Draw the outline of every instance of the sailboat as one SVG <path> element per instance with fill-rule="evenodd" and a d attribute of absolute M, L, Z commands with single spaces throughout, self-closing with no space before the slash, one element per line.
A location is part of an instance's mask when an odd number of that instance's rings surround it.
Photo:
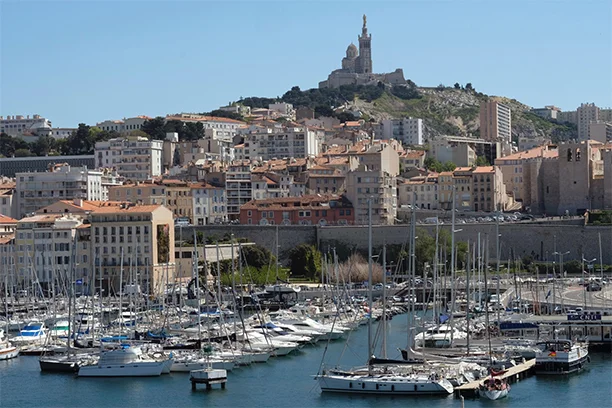
<path fill-rule="evenodd" d="M 19 349 L 11 344 L 5 336 L 4 334 L 4 330 L 0 329 L 0 360 L 5 360 L 14 358 L 19 355 Z"/>
<path fill-rule="evenodd" d="M 507 397 L 511 387 L 505 378 L 501 377 L 507 371 L 495 372 L 492 367 L 493 363 L 492 358 L 491 335 L 489 324 L 489 304 L 487 271 L 488 267 L 488 262 L 484 265 L 485 303 L 485 325 L 487 333 L 490 363 L 489 373 L 490 373 L 489 377 L 485 379 L 479 387 L 478 391 L 480 395 L 490 400 L 496 400 Z"/>
<path fill-rule="evenodd" d="M 417 395 L 428 394 L 433 395 L 438 394 L 447 395 L 453 393 L 453 387 L 451 383 L 429 367 L 416 365 L 404 365 L 398 366 L 386 365 L 374 366 L 374 361 L 372 341 L 372 316 L 368 320 L 368 366 L 345 371 L 336 369 L 324 370 L 315 376 L 318 382 L 322 392 L 400 395 Z M 373 277 L 372 230 L 372 215 L 371 200 L 368 200 L 368 278 L 371 284 Z M 370 284 L 368 292 L 368 302 L 369 310 L 372 311 L 372 285 Z"/>

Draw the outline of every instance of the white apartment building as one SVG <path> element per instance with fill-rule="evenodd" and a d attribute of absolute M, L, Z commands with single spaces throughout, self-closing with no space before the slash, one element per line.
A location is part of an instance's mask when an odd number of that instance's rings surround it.
<path fill-rule="evenodd" d="M 193 206 L 192 221 L 193 225 L 200 225 L 218 224 L 227 221 L 227 206 L 225 190 L 205 183 L 198 183 L 196 184 L 191 184 L 191 195 L 193 202 Z"/>
<path fill-rule="evenodd" d="M 364 225 L 368 223 L 368 201 L 371 200 L 372 212 L 372 223 L 390 225 L 394 224 L 397 213 L 397 178 L 384 171 L 372 171 L 364 165 L 360 165 L 357 169 L 347 173 L 346 190 L 346 197 L 350 200 L 353 205 L 355 213 L 355 223 Z"/>
<path fill-rule="evenodd" d="M 215 129 L 217 137 L 222 140 L 233 140 L 234 136 L 236 136 L 238 129 L 245 126 L 245 122 L 228 118 L 185 113 L 179 113 L 181 114 L 169 115 L 165 117 L 166 122 L 174 120 L 186 123 L 202 123 L 204 130 L 211 129 Z"/>
<path fill-rule="evenodd" d="M 122 134 L 128 134 L 133 131 L 137 130 L 141 130 L 142 126 L 146 121 L 151 119 L 150 117 L 142 115 L 130 118 L 125 118 L 122 120 L 107 120 L 96 124 L 96 127 L 106 131 L 115 131 Z"/>
<path fill-rule="evenodd" d="M 55 165 L 49 172 L 25 172 L 16 174 L 16 184 L 15 191 L 17 198 L 17 217 L 21 218 L 41 208 L 52 204 L 60 200 L 82 199 L 87 200 L 101 201 L 108 197 L 108 191 L 102 182 L 103 172 L 90 170 L 85 167 L 73 167 L 65 165 Z"/>
<path fill-rule="evenodd" d="M 52 127 L 50 136 L 56 140 L 65 139 L 72 135 L 73 133 L 77 131 L 77 128 L 53 128 Z"/>
<path fill-rule="evenodd" d="M 297 158 L 316 157 L 321 151 L 322 142 L 324 137 L 323 132 L 303 126 L 289 126 L 285 127 L 259 127 L 249 132 L 244 134 L 244 159 L 249 160 L 259 160 L 261 161 L 292 157 Z"/>
<path fill-rule="evenodd" d="M 16 269 L 14 249 L 15 249 L 15 235 L 13 232 L 12 234 L 0 236 L 0 278 L 2 282 L 6 282 L 10 285 L 12 285 L 14 281 L 14 274 Z"/>
<path fill-rule="evenodd" d="M 593 122 L 599 122 L 599 117 L 600 109 L 593 103 L 584 103 L 579 107 L 578 107 L 576 112 L 578 132 L 578 139 L 579 141 L 591 139 L 590 134 L 590 124 Z"/>
<path fill-rule="evenodd" d="M 438 209 L 438 204 L 439 200 L 438 195 L 438 174 L 432 175 L 418 176 L 402 182 L 398 182 L 397 186 L 398 190 L 398 207 L 412 209 L 416 208 L 432 210 Z"/>
<path fill-rule="evenodd" d="M 30 217 L 22 218 L 18 223 L 15 235 L 15 253 L 18 281 L 25 283 L 39 281 L 43 290 L 50 290 L 53 282 L 57 283 L 64 282 L 68 277 L 74 261 L 72 248 L 75 243 L 76 230 L 82 223 L 82 218 L 71 214 L 39 214 Z"/>
<path fill-rule="evenodd" d="M 395 139 L 399 141 L 404 145 L 422 145 L 424 139 L 423 120 L 419 118 L 410 118 L 382 120 L 382 137 L 377 137 L 384 139 Z"/>
<path fill-rule="evenodd" d="M 0 183 L 0 216 L 4 215 L 5 216 L 14 218 L 17 217 L 17 203 L 15 191 L 15 183 L 11 181 L 12 182 Z"/>
<path fill-rule="evenodd" d="M 292 104 L 283 102 L 278 102 L 280 103 L 275 103 L 269 104 L 269 109 L 278 113 L 280 117 L 284 117 L 291 120 L 295 120 L 296 112 Z"/>
<path fill-rule="evenodd" d="M 120 176 L 133 181 L 140 180 L 147 180 L 162 174 L 162 159 L 163 141 L 157 140 L 148 140 L 147 138 L 136 136 L 128 136 L 128 137 L 112 139 L 96 143 L 94 155 L 97 168 L 114 168 Z"/>
<path fill-rule="evenodd" d="M 16 115 L 4 117 L 0 115 L 0 133 L 5 133 L 11 136 L 19 136 L 25 133 L 33 133 L 40 136 L 50 134 L 52 127 L 51 121 L 36 114 L 31 117 L 28 114 L 25 118 L 23 115 Z"/>
<path fill-rule="evenodd" d="M 240 207 L 252 199 L 252 176 L 251 172 L 253 168 L 250 161 L 235 161 L 228 166 L 226 177 L 227 212 L 230 219 L 239 219 L 240 211 Z"/>
<path fill-rule="evenodd" d="M 558 115 L 561 111 L 561 109 L 553 105 L 548 105 L 543 108 L 533 108 L 532 107 L 531 112 L 545 119 L 553 120 L 557 120 L 558 119 Z"/>

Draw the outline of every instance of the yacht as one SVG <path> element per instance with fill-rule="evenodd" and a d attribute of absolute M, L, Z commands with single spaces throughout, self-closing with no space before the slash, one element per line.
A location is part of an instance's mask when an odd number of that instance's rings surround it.
<path fill-rule="evenodd" d="M 322 392 L 332 392 L 366 394 L 409 395 L 448 395 L 453 393 L 454 388 L 448 380 L 439 376 L 435 373 L 428 374 L 424 373 L 409 373 L 397 372 L 393 368 L 378 370 L 343 371 L 335 370 L 323 371 L 323 374 L 317 377 Z"/>
<path fill-rule="evenodd" d="M 142 350 L 138 347 L 133 347 L 125 345 L 122 348 L 101 352 L 98 362 L 93 365 L 86 365 L 79 368 L 78 377 L 131 377 L 160 376 L 167 366 L 166 360 L 156 360 L 143 356 Z"/>
<path fill-rule="evenodd" d="M 11 344 L 5 336 L 4 334 L 4 330 L 0 330 L 0 360 L 6 360 L 14 358 L 19 355 L 19 349 Z"/>
<path fill-rule="evenodd" d="M 415 336 L 415 344 L 420 347 L 432 348 L 449 347 L 451 346 L 451 339 L 463 339 L 467 337 L 466 333 L 450 327 L 447 323 L 439 326 L 429 328 Z"/>
<path fill-rule="evenodd" d="M 14 343 L 22 345 L 29 344 L 43 344 L 46 339 L 46 330 L 42 322 L 29 322 L 24 328 L 20 330 L 19 334 L 10 340 Z"/>
<path fill-rule="evenodd" d="M 574 343 L 569 340 L 551 340 L 539 342 L 535 345 L 538 349 L 535 356 L 535 370 L 536 374 L 568 374 L 582 370 L 590 358 L 588 354 L 588 345 L 581 343 Z"/>

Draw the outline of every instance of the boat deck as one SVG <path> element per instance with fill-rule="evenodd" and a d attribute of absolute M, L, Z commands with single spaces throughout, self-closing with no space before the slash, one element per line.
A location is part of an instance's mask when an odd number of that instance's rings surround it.
<path fill-rule="evenodd" d="M 507 380 L 508 383 L 513 383 L 521 380 L 529 376 L 533 373 L 535 365 L 535 359 L 530 359 L 525 362 L 509 368 L 507 370 L 504 374 L 497 377 Z M 479 386 L 484 382 L 484 378 L 468 383 L 462 385 L 454 388 L 455 394 L 458 398 L 461 395 L 471 397 L 475 397 Z"/>

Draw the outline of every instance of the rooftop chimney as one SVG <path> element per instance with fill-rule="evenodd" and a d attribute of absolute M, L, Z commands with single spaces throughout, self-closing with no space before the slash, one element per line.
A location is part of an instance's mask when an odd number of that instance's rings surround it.
<path fill-rule="evenodd" d="M 73 204 L 81 208 L 83 207 L 83 199 L 79 198 L 74 198 L 73 200 Z"/>

